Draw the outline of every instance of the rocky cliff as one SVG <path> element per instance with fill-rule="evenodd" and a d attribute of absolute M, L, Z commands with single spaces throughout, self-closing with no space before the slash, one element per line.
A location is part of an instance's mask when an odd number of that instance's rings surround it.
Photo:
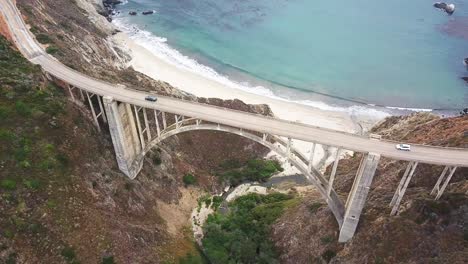
<path fill-rule="evenodd" d="M 465 263 L 468 258 L 468 169 L 459 167 L 441 199 L 435 202 L 429 194 L 443 168 L 439 166 L 419 165 L 402 201 L 400 215 L 393 217 L 389 216 L 390 211 L 389 204 L 408 163 L 381 158 L 356 235 L 348 244 L 337 244 L 338 227 L 331 213 L 320 199 L 315 196 L 307 197 L 299 207 L 289 211 L 272 228 L 272 237 L 281 252 L 281 260 L 285 263 L 356 263 Z M 429 144 L 439 146 L 468 147 L 468 117 L 439 118 L 430 114 L 421 113 L 408 116 L 388 118 L 374 128 L 372 132 L 381 134 L 384 138 L 422 144 Z M 346 197 L 352 185 L 355 174 L 359 165 L 360 155 L 355 156 L 340 161 L 334 186 L 341 197 Z M 326 176 L 331 172 L 329 167 Z"/>

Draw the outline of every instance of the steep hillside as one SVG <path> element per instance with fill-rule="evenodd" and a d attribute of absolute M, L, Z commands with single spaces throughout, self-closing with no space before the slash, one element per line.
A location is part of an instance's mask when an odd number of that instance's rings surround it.
<path fill-rule="evenodd" d="M 273 226 L 272 235 L 276 245 L 281 251 L 281 260 L 285 263 L 321 263 L 330 261 L 332 263 L 464 263 L 468 257 L 468 169 L 462 167 L 457 170 L 440 201 L 435 201 L 429 194 L 443 168 L 439 166 L 422 165 L 418 167 L 402 202 L 399 216 L 390 217 L 389 203 L 408 163 L 383 158 L 379 164 L 361 220 L 355 237 L 347 244 L 337 244 L 338 231 L 336 222 L 323 202 L 315 197 L 307 197 L 298 208 L 289 211 Z M 423 144 L 431 144 L 441 146 L 467 147 L 468 141 L 468 117 L 441 118 L 428 114 L 416 114 L 408 116 L 388 118 L 374 128 L 372 132 L 382 134 L 385 138 Z M 350 189 L 362 155 L 357 156 L 340 161 L 334 187 L 345 198 Z M 326 175 L 330 173 L 329 167 Z"/>
<path fill-rule="evenodd" d="M 213 174 L 227 160 L 237 160 L 242 163 L 265 155 L 266 149 L 245 139 L 224 133 L 203 131 L 184 134 L 170 139 L 149 155 L 142 172 L 136 180 L 131 181 L 118 171 L 109 135 L 97 133 L 86 118 L 89 113 L 68 103 L 61 90 L 50 83 L 45 83 L 39 69 L 33 67 L 8 48 L 6 42 L 2 38 L 3 72 L 5 78 L 0 79 L 1 88 L 15 91 L 20 88 L 7 83 L 23 82 L 20 98 L 12 97 L 9 91 L 1 100 L 6 105 L 5 119 L 0 118 L 0 126 L 9 142 L 0 144 L 2 158 L 0 180 L 5 180 L 5 187 L 0 189 L 2 200 L 10 201 L 2 204 L 0 229 L 1 243 L 0 262 L 17 263 L 75 263 L 98 263 L 106 257 L 113 258 L 118 263 L 157 263 L 163 261 L 173 262 L 189 253 L 197 256 L 189 229 L 191 210 L 197 206 L 197 198 L 206 192 L 219 191 L 221 186 Z M 272 114 L 267 106 L 251 106 L 237 100 L 200 99 L 182 92 L 166 83 L 155 81 L 126 67 L 127 55 L 113 46 L 107 38 L 113 31 L 112 26 L 105 21 L 94 22 L 104 17 L 95 14 L 94 0 L 79 0 L 72 2 L 64 0 L 51 0 L 36 1 L 18 0 L 18 4 L 26 21 L 32 26 L 31 30 L 47 51 L 69 66 L 95 77 L 124 84 L 135 89 L 153 90 L 161 94 L 223 106 L 245 111 Z M 36 108 L 45 102 L 31 98 L 36 92 L 36 87 L 44 87 L 40 99 L 48 102 L 60 102 L 61 112 L 50 112 L 38 119 Z M 44 155 L 24 160 L 10 157 L 12 152 L 19 152 L 22 147 L 30 155 L 38 153 Z M 186 188 L 182 179 L 185 174 L 194 175 L 198 181 L 195 187 Z M 18 107 L 25 105 L 31 115 L 9 115 L 16 112 L 16 103 L 24 98 Z M 20 130 L 25 131 L 26 139 L 10 136 Z M 9 37 L 4 23 L 0 20 L 0 33 Z M 30 68 L 35 70 L 29 75 L 21 72 Z M 57 166 L 57 169 L 45 169 L 49 166 Z M 16 65 L 13 69 L 7 65 Z"/>
<path fill-rule="evenodd" d="M 218 189 L 220 185 L 211 179 L 210 168 L 218 166 L 229 157 L 243 161 L 265 154 L 265 149 L 237 137 L 230 138 L 220 132 L 202 136 L 195 133 L 172 138 L 148 156 L 142 172 L 136 180 L 129 180 L 118 170 L 109 135 L 97 132 L 84 111 L 69 102 L 60 88 L 46 81 L 39 67 L 31 65 L 0 35 L 0 263 L 100 263 L 105 260 L 109 263 L 157 263 L 163 261 L 174 261 L 195 249 L 186 228 L 189 224 L 190 213 L 197 204 L 197 199 L 203 192 Z M 185 188 L 182 179 L 188 171 L 198 179 L 197 187 Z M 240 102 L 228 102 L 246 110 L 256 109 Z M 221 143 L 228 148 L 220 148 Z"/>

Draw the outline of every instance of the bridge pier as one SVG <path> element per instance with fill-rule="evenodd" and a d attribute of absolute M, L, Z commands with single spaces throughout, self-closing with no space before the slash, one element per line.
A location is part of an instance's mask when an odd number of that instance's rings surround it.
<path fill-rule="evenodd" d="M 333 165 L 331 174 L 329 178 L 327 191 L 329 195 L 330 193 L 332 188 L 336 173 L 339 161 L 339 157 L 341 150 L 340 148 L 337 148 L 336 151 L 334 163 Z"/>
<path fill-rule="evenodd" d="M 446 187 L 450 181 L 457 167 L 453 167 L 451 168 L 448 166 L 446 166 L 440 176 L 437 182 L 432 190 L 430 194 L 432 195 L 436 194 L 435 200 L 438 200 L 442 195 Z M 450 169 L 450 173 L 449 174 L 445 180 L 441 188 L 440 185 L 442 182 L 444 177 L 449 169 Z M 436 193 L 437 191 L 437 195 Z"/>
<path fill-rule="evenodd" d="M 398 213 L 398 209 L 401 201 L 404 195 L 408 185 L 417 167 L 418 163 L 419 162 L 415 162 L 411 161 L 408 165 L 396 191 L 394 195 L 390 204 L 390 206 L 393 206 L 391 213 L 391 215 L 395 215 Z"/>
<path fill-rule="evenodd" d="M 348 197 L 345 207 L 346 208 L 342 226 L 341 227 L 339 237 L 339 242 L 346 242 L 352 238 L 356 230 L 362 210 L 365 204 L 368 193 L 380 159 L 380 155 L 375 153 L 369 153 L 363 157 L 351 190 Z"/>
<path fill-rule="evenodd" d="M 125 103 L 118 104 L 112 97 L 104 96 L 104 105 L 107 115 L 107 119 L 119 169 L 131 179 L 135 178 L 141 169 L 143 162 L 138 162 L 137 157 L 142 150 L 141 147 L 136 129 L 135 121 L 133 115 L 130 105 Z"/>
<path fill-rule="evenodd" d="M 315 142 L 312 142 L 312 147 L 311 147 L 309 159 L 308 164 L 308 171 L 311 171 L 313 165 L 315 152 L 316 144 Z"/>

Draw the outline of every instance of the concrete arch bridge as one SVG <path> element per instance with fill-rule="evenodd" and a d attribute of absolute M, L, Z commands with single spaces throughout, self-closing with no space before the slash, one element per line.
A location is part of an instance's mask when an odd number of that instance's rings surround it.
<path fill-rule="evenodd" d="M 129 89 L 84 75 L 64 65 L 46 53 L 31 34 L 14 2 L 10 0 L 0 0 L 0 14 L 7 26 L 12 40 L 24 56 L 33 63 L 40 65 L 50 80 L 59 81 L 65 86 L 71 99 L 78 104 L 88 106 L 96 126 L 100 130 L 102 125 L 108 126 L 112 139 L 119 168 L 130 178 L 135 178 L 141 169 L 145 154 L 158 143 L 171 136 L 190 131 L 201 130 L 212 130 L 235 134 L 257 142 L 269 148 L 285 158 L 307 177 L 319 191 L 335 217 L 340 229 L 339 242 L 349 241 L 355 232 L 372 181 L 381 156 L 396 160 L 408 161 L 408 165 L 390 204 L 393 215 L 398 213 L 398 209 L 407 187 L 419 163 L 436 164 L 444 167 L 431 193 L 439 200 L 457 167 L 468 167 L 468 149 L 443 148 L 419 145 L 413 145 L 410 152 L 395 150 L 395 142 L 361 136 L 295 122 L 238 111 L 179 99 L 160 96 L 156 103 L 144 100 L 147 93 Z M 345 201 L 340 199 L 333 188 L 333 184 L 339 161 L 335 159 L 330 176 L 326 177 L 313 167 L 313 155 L 316 144 L 334 147 L 340 150 L 348 150 L 364 153 L 351 190 Z M 310 157 L 306 157 L 294 148 L 291 143 L 293 139 L 313 143 Z"/>

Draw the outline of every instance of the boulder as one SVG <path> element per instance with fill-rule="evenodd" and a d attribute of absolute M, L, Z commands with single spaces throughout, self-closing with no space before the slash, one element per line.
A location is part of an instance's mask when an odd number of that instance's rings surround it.
<path fill-rule="evenodd" d="M 437 2 L 433 4 L 434 7 L 445 11 L 446 13 L 450 15 L 454 13 L 455 9 L 455 5 L 453 4 L 449 4 L 442 2 Z"/>
<path fill-rule="evenodd" d="M 153 10 L 149 10 L 147 11 L 143 11 L 142 14 L 144 15 L 148 15 L 153 14 L 156 12 Z"/>
<path fill-rule="evenodd" d="M 131 11 L 130 10 L 129 15 L 133 16 L 137 15 L 137 12 L 135 11 Z"/>

